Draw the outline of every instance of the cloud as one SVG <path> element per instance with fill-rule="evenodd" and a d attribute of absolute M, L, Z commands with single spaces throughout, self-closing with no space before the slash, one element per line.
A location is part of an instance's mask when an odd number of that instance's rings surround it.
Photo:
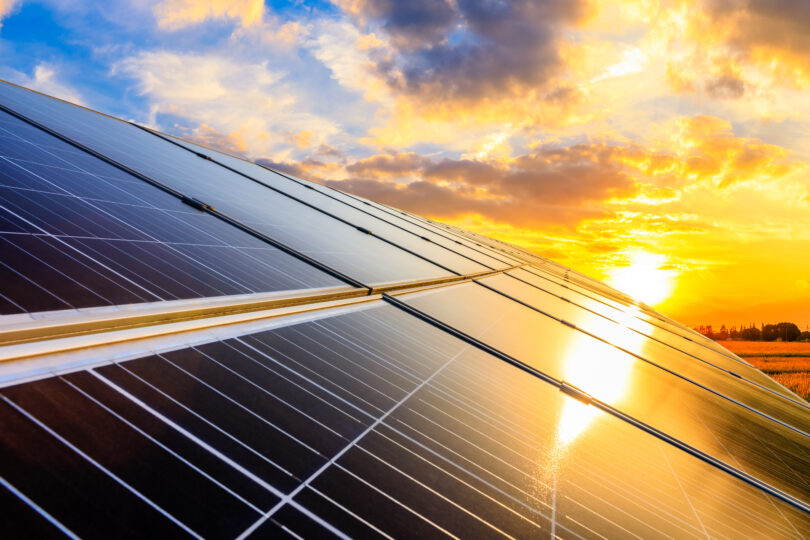
<path fill-rule="evenodd" d="M 0 0 L 0 23 L 2 19 L 11 14 L 14 9 L 19 6 L 22 0 Z M 2 27 L 1 23 L 0 27 Z"/>
<path fill-rule="evenodd" d="M 582 101 L 582 92 L 562 79 L 568 67 L 568 53 L 576 46 L 565 34 L 587 21 L 595 9 L 590 0 L 526 0 L 481 2 L 473 0 L 419 0 L 408 2 L 389 0 L 345 0 L 339 3 L 359 27 L 369 28 L 384 41 L 367 58 L 366 64 L 373 67 L 397 99 L 391 126 L 376 134 L 388 143 L 396 142 L 393 133 L 401 132 L 407 118 L 417 116 L 431 120 L 475 121 L 479 123 L 512 122 L 519 125 L 533 125 L 559 122 L 570 113 L 566 105 Z"/>
<path fill-rule="evenodd" d="M 459 14 L 452 1 L 446 0 L 415 0 L 404 2 L 393 0 L 343 0 L 338 3 L 350 14 L 364 22 L 370 19 L 380 21 L 382 29 L 391 37 L 396 47 L 403 49 L 414 49 L 438 44 L 446 40 L 447 36 L 459 18 Z"/>
<path fill-rule="evenodd" d="M 176 30 L 201 23 L 207 20 L 221 18 L 238 19 L 241 25 L 247 27 L 261 22 L 264 9 L 264 0 L 164 0 L 154 7 L 153 12 L 159 27 L 165 30 Z"/>
<path fill-rule="evenodd" d="M 807 88 L 810 84 L 810 4 L 804 0 L 691 0 L 683 3 L 663 4 L 657 15 L 651 18 L 648 34 L 669 56 L 667 75 L 673 89 L 680 92 L 703 92 L 711 98 L 736 100 L 771 93 L 773 87 Z"/>
<path fill-rule="evenodd" d="M 753 198 L 761 198 L 759 205 L 800 205 L 810 191 L 800 178 L 807 165 L 791 157 L 785 149 L 754 138 L 737 136 L 730 123 L 712 116 L 701 115 L 682 118 L 660 126 L 664 137 L 642 144 L 628 141 L 610 140 L 565 145 L 541 144 L 520 155 L 494 158 L 439 158 L 412 152 L 388 152 L 353 160 L 325 161 L 313 158 L 296 162 L 275 162 L 269 165 L 406 210 L 444 220 L 456 221 L 476 216 L 490 224 L 526 230 L 566 229 L 571 235 L 586 223 L 595 230 L 606 231 L 626 242 L 634 238 L 662 236 L 670 234 L 702 235 L 716 228 L 709 219 L 698 219 L 689 205 L 702 204 L 710 217 L 718 212 L 705 201 L 742 201 L 746 207 Z"/>
<path fill-rule="evenodd" d="M 169 115 L 183 119 L 188 137 L 197 137 L 206 142 L 217 141 L 217 147 L 239 147 L 240 153 L 277 159 L 287 159 L 297 147 L 323 144 L 338 131 L 334 123 L 319 116 L 306 112 L 300 103 L 298 90 L 287 83 L 283 72 L 270 69 L 267 61 L 251 62 L 236 58 L 234 52 L 219 54 L 183 54 L 166 51 L 148 51 L 126 58 L 115 64 L 113 73 L 134 79 L 137 91 L 148 99 L 153 115 Z"/>
<path fill-rule="evenodd" d="M 376 63 L 388 57 L 388 53 L 379 39 L 373 34 L 363 34 L 349 22 L 326 19 L 315 23 L 302 43 L 322 65 L 331 71 L 333 77 L 339 84 L 348 89 L 362 93 L 368 100 L 379 100 L 387 97 L 387 88 L 384 80 L 378 72 Z"/>
<path fill-rule="evenodd" d="M 34 67 L 33 77 L 17 72 L 13 78 L 14 82 L 31 89 L 80 105 L 84 105 L 85 101 L 77 89 L 61 80 L 59 75 L 57 66 L 45 63 L 41 63 Z"/>

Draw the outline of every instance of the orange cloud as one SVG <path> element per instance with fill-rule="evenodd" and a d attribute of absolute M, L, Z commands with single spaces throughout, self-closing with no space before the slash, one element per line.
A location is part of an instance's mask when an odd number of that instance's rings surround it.
<path fill-rule="evenodd" d="M 12 12 L 16 8 L 14 7 L 18 6 L 21 0 L 0 0 L 0 20 L 1 20 Z"/>
<path fill-rule="evenodd" d="M 153 12 L 159 27 L 166 30 L 176 30 L 188 26 L 198 24 L 208 19 L 225 18 L 238 19 L 241 25 L 247 27 L 261 22 L 264 8 L 264 0 L 164 0 L 154 7 Z"/>

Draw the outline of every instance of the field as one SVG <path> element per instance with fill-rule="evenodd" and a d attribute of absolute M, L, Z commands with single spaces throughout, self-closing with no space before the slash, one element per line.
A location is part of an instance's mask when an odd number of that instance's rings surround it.
<path fill-rule="evenodd" d="M 718 343 L 733 352 L 797 394 L 810 401 L 810 342 L 756 342 L 734 341 L 723 341 Z"/>

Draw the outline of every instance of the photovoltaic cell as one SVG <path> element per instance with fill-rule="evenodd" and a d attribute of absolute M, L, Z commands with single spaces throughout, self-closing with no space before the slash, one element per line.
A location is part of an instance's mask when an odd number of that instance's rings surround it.
<path fill-rule="evenodd" d="M 210 215 L 194 210 L 173 196 L 119 170 L 7 114 L 0 112 L 0 284 L 0 314 L 119 305 L 154 301 L 326 287 L 348 287 L 343 282 Z"/>
<path fill-rule="evenodd" d="M 26 498 L 77 536 L 132 536 L 140 534 L 267 537 L 526 536 L 554 534 L 560 536 L 778 537 L 797 538 L 810 534 L 808 519 L 792 507 L 625 422 L 566 396 L 553 386 L 389 305 L 351 312 L 10 387 L 0 390 L 0 426 L 5 436 L 0 443 L 0 475 L 16 488 L 17 506 Z M 37 519 L 26 502 L 20 519 Z"/>
<path fill-rule="evenodd" d="M 803 501 L 810 501 L 810 481 L 802 471 L 810 470 L 810 455 L 805 451 L 808 437 L 650 364 L 475 283 L 469 283 L 398 296 L 408 305 L 560 381 L 565 381 L 598 399 L 639 420 L 767 483 Z M 789 425 L 810 433 L 810 416 L 784 406 L 779 418 Z M 649 340 L 639 335 L 636 346 L 643 349 Z M 463 311 L 453 306 L 465 305 Z"/>
<path fill-rule="evenodd" d="M 505 268 L 509 265 L 463 245 L 450 242 L 440 236 L 429 231 L 421 230 L 417 231 L 389 215 L 378 211 L 373 207 L 358 207 L 358 201 L 339 192 L 293 177 L 288 178 L 254 163 L 179 139 L 168 138 L 178 144 L 196 153 L 203 153 L 217 162 L 281 191 L 285 192 L 334 216 L 369 230 L 375 235 L 412 251 L 422 254 L 432 261 L 436 262 L 461 274 L 473 274 L 497 268 Z"/>
<path fill-rule="evenodd" d="M 391 283 L 451 277 L 454 273 L 329 216 L 194 154 L 133 125 L 5 83 L 0 83 L 0 103 L 17 112 L 151 179 L 211 206 L 231 218 L 366 285 L 386 285 Z"/>
<path fill-rule="evenodd" d="M 403 222 L 419 228 L 418 230 L 427 230 L 454 243 L 458 242 L 477 252 L 484 253 L 494 259 L 501 261 L 508 266 L 523 264 L 521 260 L 510 257 L 501 251 L 492 249 L 463 235 L 457 233 L 455 229 L 450 227 L 380 203 L 325 186 L 319 186 L 314 189 L 326 190 L 336 193 L 346 200 L 352 201 L 360 207 L 371 208 L 383 216 L 398 218 Z"/>

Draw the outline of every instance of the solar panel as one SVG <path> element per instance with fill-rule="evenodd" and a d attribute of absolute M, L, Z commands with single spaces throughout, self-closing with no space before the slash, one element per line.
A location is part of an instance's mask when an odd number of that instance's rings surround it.
<path fill-rule="evenodd" d="M 284 290 L 348 287 L 345 283 L 210 215 L 195 210 L 170 195 L 0 111 L 0 251 L 0 271 L 5 282 L 1 295 L 0 313 L 6 314 L 104 306 Z"/>
<path fill-rule="evenodd" d="M 658 325 L 596 301 L 589 297 L 570 288 L 566 288 L 551 281 L 542 279 L 520 267 L 505 274 L 535 287 L 539 290 L 554 296 L 606 319 L 618 323 L 655 340 L 664 343 L 693 357 L 699 361 L 708 363 L 738 374 L 751 381 L 770 390 L 791 398 L 796 399 L 792 393 L 784 393 L 785 389 L 761 372 L 726 351 L 723 353 L 701 341 L 696 341 L 686 337 L 677 332 L 669 325 Z M 503 287 L 516 287 L 503 280 L 498 280 Z M 528 300 L 515 291 L 512 296 L 518 295 L 524 302 Z M 529 291 L 524 288 L 518 288 L 522 291 Z"/>
<path fill-rule="evenodd" d="M 38 501 L 41 527 L 46 515 L 77 536 L 143 533 L 202 536 L 266 534 L 357 536 L 452 536 L 557 534 L 562 537 L 604 535 L 728 536 L 808 533 L 808 524 L 794 508 L 615 417 L 582 404 L 551 385 L 390 306 L 376 304 L 356 311 L 116 363 L 2 389 L 0 423 L 16 437 L 1 444 L 0 474 L 14 490 Z M 40 461 L 48 464 L 32 475 L 24 473 Z M 19 519 L 33 520 L 30 511 Z"/>
<path fill-rule="evenodd" d="M 0 499 L 3 537 L 428 537 L 810 537 L 810 406 L 719 345 L 607 285 L 515 246 L 265 169 L 256 165 L 3 83 L 0 87 Z"/>
<path fill-rule="evenodd" d="M 358 204 L 358 201 L 336 190 L 332 190 L 282 173 L 278 173 L 248 161 L 180 139 L 167 138 L 196 153 L 203 153 L 215 161 L 281 191 L 288 193 L 300 200 L 319 208 L 333 216 L 368 229 L 374 234 L 405 248 L 423 254 L 432 260 L 461 274 L 473 274 L 493 269 L 508 268 L 510 265 L 481 252 L 472 250 L 463 244 L 455 244 L 428 230 L 417 230 L 393 216 L 379 211 L 374 206 Z"/>
<path fill-rule="evenodd" d="M 559 381 L 564 381 L 592 396 L 653 427 L 747 472 L 802 500 L 810 497 L 810 488 L 800 472 L 810 470 L 810 454 L 801 450 L 810 432 L 810 416 L 803 407 L 793 408 L 791 403 L 773 395 L 774 405 L 767 410 L 774 417 L 766 417 L 698 384 L 685 374 L 677 376 L 630 355 L 611 344 L 596 339 L 565 324 L 474 283 L 469 283 L 398 296 L 407 305 Z M 746 437 L 758 441 L 757 447 L 737 446 L 738 429 L 743 429 Z M 638 346 L 645 346 L 648 342 L 639 335 Z M 464 304 L 465 310 L 453 309 Z"/>
<path fill-rule="evenodd" d="M 807 407 L 750 381 L 748 377 L 757 380 L 756 374 L 762 373 L 739 361 L 735 361 L 725 356 L 708 353 L 703 358 L 686 354 L 680 350 L 651 339 L 640 340 L 639 336 L 645 336 L 622 325 L 598 316 L 579 307 L 517 280 L 504 273 L 480 279 L 478 283 L 560 320 L 573 324 L 579 330 L 667 370 L 680 374 L 712 389 L 772 416 L 783 417 L 786 408 L 799 419 L 810 413 Z"/>
<path fill-rule="evenodd" d="M 636 307 L 631 307 L 616 300 L 598 293 L 532 266 L 524 266 L 523 270 L 543 280 L 552 282 L 619 311 L 640 319 L 692 340 L 719 351 L 722 350 L 716 344 L 710 343 L 702 336 L 692 331 L 670 323 L 662 317 L 652 316 L 640 310 Z M 725 351 L 726 356 L 731 354 Z"/>
<path fill-rule="evenodd" d="M 0 84 L 0 103 L 149 178 L 214 208 L 226 215 L 366 285 L 385 285 L 390 283 L 452 277 L 454 273 L 437 265 L 418 255 L 409 253 L 351 225 L 336 220 L 320 211 L 206 160 L 133 125 L 7 84 Z"/>

